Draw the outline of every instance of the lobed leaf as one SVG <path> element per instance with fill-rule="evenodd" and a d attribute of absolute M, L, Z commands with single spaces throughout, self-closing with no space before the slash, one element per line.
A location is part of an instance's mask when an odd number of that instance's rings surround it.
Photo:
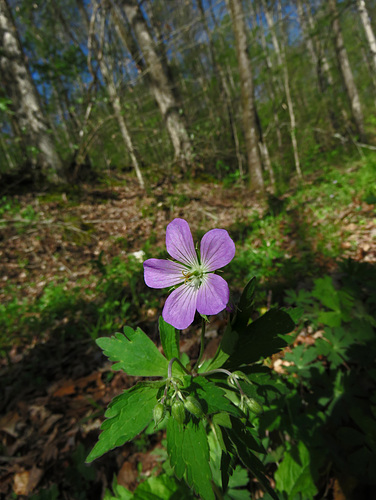
<path fill-rule="evenodd" d="M 308 500 L 313 498 L 317 494 L 317 489 L 313 480 L 311 470 L 311 458 L 308 450 L 302 441 L 296 447 L 285 453 L 285 456 L 275 473 L 276 487 L 278 491 L 286 492 L 289 498 L 293 498 L 300 494 L 304 498 Z"/>
<path fill-rule="evenodd" d="M 167 425 L 167 449 L 171 465 L 174 469 L 176 475 L 180 480 L 184 476 L 186 481 L 203 500 L 215 500 L 211 482 L 212 480 L 212 475 L 209 463 L 209 447 L 206 433 L 202 421 L 195 422 L 191 419 L 185 427 L 177 423 L 175 419 L 169 418 Z"/>
<path fill-rule="evenodd" d="M 106 419 L 101 426 L 102 432 L 99 437 L 98 441 L 90 453 L 86 460 L 87 463 L 91 462 L 114 448 L 122 445 L 126 442 L 131 440 L 143 430 L 152 419 L 152 412 L 154 407 L 157 402 L 157 394 L 160 387 L 160 383 L 139 383 L 112 400 L 105 414 Z"/>
<path fill-rule="evenodd" d="M 157 376 L 166 377 L 168 369 L 168 360 L 162 355 L 149 337 L 140 329 L 134 330 L 130 327 L 124 327 L 124 335 L 120 333 L 116 333 L 112 338 L 104 337 L 97 339 L 97 343 L 107 357 L 112 361 L 118 361 L 113 367 L 114 370 L 122 370 L 129 375 L 134 376 L 144 376 L 142 377 Z"/>

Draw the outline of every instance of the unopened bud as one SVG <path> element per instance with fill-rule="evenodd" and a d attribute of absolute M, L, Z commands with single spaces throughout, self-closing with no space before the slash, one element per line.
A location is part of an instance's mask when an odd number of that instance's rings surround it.
<path fill-rule="evenodd" d="M 184 423 L 185 419 L 185 408 L 183 403 L 184 402 L 176 400 L 172 405 L 171 409 L 171 413 L 173 417 L 178 423 L 182 425 Z"/>
<path fill-rule="evenodd" d="M 153 410 L 153 416 L 155 423 L 156 426 L 162 421 L 164 417 L 165 411 L 164 405 L 161 403 L 157 403 Z"/>
<path fill-rule="evenodd" d="M 254 414 L 259 415 L 264 412 L 262 407 L 255 399 L 251 398 L 247 398 L 246 402 L 247 406 L 251 412 L 256 413 Z"/>
<path fill-rule="evenodd" d="M 185 407 L 190 413 L 198 418 L 202 418 L 204 417 L 204 413 L 200 404 L 196 399 L 191 396 L 188 396 L 184 402 Z"/>

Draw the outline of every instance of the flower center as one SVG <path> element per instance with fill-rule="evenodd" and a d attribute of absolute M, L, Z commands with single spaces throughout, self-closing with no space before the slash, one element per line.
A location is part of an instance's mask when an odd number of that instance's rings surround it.
<path fill-rule="evenodd" d="M 182 272 L 184 279 L 184 284 L 187 284 L 196 288 L 197 290 L 201 285 L 203 280 L 206 273 L 205 269 L 200 265 L 193 267 L 189 270 L 183 270 Z"/>

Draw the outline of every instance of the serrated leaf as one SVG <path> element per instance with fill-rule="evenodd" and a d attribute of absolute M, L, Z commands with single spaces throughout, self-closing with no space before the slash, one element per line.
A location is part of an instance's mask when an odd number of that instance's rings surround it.
<path fill-rule="evenodd" d="M 122 445 L 126 442 L 131 440 L 143 430 L 152 419 L 152 411 L 157 401 L 157 394 L 160 387 L 158 383 L 153 384 L 139 383 L 112 400 L 105 414 L 106 419 L 101 426 L 102 431 L 96 444 L 86 460 L 87 463 L 91 462 L 105 453 L 114 448 Z"/>
<path fill-rule="evenodd" d="M 312 477 L 310 468 L 311 462 L 309 452 L 303 442 L 299 442 L 298 446 L 294 448 L 289 452 L 286 452 L 283 460 L 275 473 L 276 487 L 278 491 L 286 492 L 289 498 L 293 498 L 300 493 L 302 497 L 308 500 L 313 498 L 317 491 L 314 481 Z"/>
<path fill-rule="evenodd" d="M 159 331 L 162 345 L 164 353 L 168 360 L 169 360 L 175 357 L 179 359 L 179 331 L 174 328 L 173 326 L 166 322 L 164 320 L 161 316 L 159 319 Z"/>
<path fill-rule="evenodd" d="M 113 367 L 114 370 L 122 370 L 129 375 L 134 376 L 142 376 L 146 377 L 153 376 L 157 376 L 166 377 L 168 369 L 168 360 L 160 353 L 155 345 L 149 337 L 138 327 L 136 331 L 129 327 L 124 327 L 124 335 L 120 333 L 116 333 L 114 337 L 107 337 L 99 338 L 96 342 L 103 351 L 106 356 L 112 361 L 118 361 Z"/>
<path fill-rule="evenodd" d="M 180 479 L 184 476 L 186 481 L 203 500 L 215 500 L 215 496 L 211 485 L 212 477 L 209 461 L 209 447 L 206 433 L 202 421 L 194 422 L 190 420 L 187 425 L 183 426 L 179 425 L 173 418 L 169 418 L 167 426 L 167 449 L 171 465 L 174 468 L 176 476 Z"/>
<path fill-rule="evenodd" d="M 242 364 L 251 364 L 263 358 L 268 357 L 287 346 L 287 342 L 279 336 L 291 332 L 295 326 L 289 315 L 284 311 L 276 309 L 271 309 L 248 326 L 243 334 L 239 338 L 238 343 L 234 352 L 229 358 L 225 364 L 226 368 L 237 368 Z"/>

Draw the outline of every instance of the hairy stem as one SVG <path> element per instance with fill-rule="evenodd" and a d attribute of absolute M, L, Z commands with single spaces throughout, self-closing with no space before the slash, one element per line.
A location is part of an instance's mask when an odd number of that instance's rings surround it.
<path fill-rule="evenodd" d="M 194 366 L 193 371 L 196 371 L 198 368 L 200 364 L 204 351 L 204 341 L 205 337 L 206 321 L 203 317 L 202 320 L 201 336 L 200 345 L 200 349 L 199 356 Z"/>

